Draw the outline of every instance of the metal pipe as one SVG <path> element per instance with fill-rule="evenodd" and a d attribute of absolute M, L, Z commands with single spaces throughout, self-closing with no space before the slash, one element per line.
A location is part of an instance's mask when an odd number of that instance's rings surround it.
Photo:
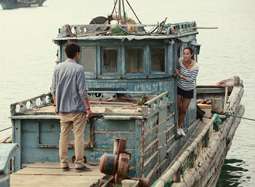
<path fill-rule="evenodd" d="M 124 23 L 128 22 L 127 21 L 126 13 L 125 8 L 125 4 L 124 0 L 122 0 L 122 4 L 123 12 Z"/>
<path fill-rule="evenodd" d="M 140 19 L 139 19 L 131 5 L 128 0 L 126 0 L 127 3 L 130 8 L 135 16 L 139 23 L 141 24 L 141 23 Z"/>
<path fill-rule="evenodd" d="M 121 0 L 119 0 L 119 13 L 118 24 L 120 20 L 120 24 L 122 22 L 122 18 L 121 7 Z"/>
<path fill-rule="evenodd" d="M 114 7 L 112 11 L 111 16 L 112 16 L 116 8 L 116 7 L 118 0 L 115 0 Z"/>

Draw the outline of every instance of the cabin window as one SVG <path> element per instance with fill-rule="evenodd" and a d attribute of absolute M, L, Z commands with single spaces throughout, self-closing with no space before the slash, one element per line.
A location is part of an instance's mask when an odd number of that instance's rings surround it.
<path fill-rule="evenodd" d="M 85 72 L 95 72 L 96 66 L 96 47 L 83 47 L 81 53 L 81 57 L 80 64 L 84 66 Z"/>
<path fill-rule="evenodd" d="M 165 49 L 163 48 L 152 48 L 151 51 L 151 66 L 152 72 L 165 72 Z"/>
<path fill-rule="evenodd" d="M 126 64 L 127 72 L 130 73 L 139 73 L 144 72 L 144 52 L 143 48 L 127 48 L 126 51 Z"/>
<path fill-rule="evenodd" d="M 103 48 L 102 53 L 103 53 L 102 56 L 103 60 L 102 58 L 102 72 L 105 73 L 113 73 L 117 72 L 117 65 L 118 53 L 118 49 L 116 48 Z"/>

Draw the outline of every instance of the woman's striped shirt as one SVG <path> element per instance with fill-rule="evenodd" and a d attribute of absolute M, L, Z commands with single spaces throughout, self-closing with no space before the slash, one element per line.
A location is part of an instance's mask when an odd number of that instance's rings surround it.
<path fill-rule="evenodd" d="M 196 85 L 196 79 L 198 74 L 199 68 L 196 61 L 192 60 L 192 63 L 193 65 L 191 69 L 186 68 L 183 64 L 183 61 L 184 60 L 180 59 L 178 64 L 177 69 L 179 69 L 181 76 L 182 74 L 185 78 L 186 79 L 178 78 L 177 81 L 177 86 L 182 89 L 186 91 L 189 91 L 195 89 Z"/>

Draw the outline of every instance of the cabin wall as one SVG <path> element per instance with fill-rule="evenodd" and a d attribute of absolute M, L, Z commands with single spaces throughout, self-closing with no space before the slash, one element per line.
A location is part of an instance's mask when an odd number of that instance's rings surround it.
<path fill-rule="evenodd" d="M 150 72 L 150 66 L 148 58 L 146 56 L 145 68 L 145 72 L 139 75 L 125 75 L 125 65 L 120 65 L 120 73 L 115 76 L 99 76 L 101 71 L 100 68 L 100 47 L 97 46 L 96 72 L 95 77 L 87 77 L 87 86 L 89 90 L 97 89 L 104 90 L 125 90 L 130 92 L 135 91 L 141 91 L 159 93 L 165 91 L 169 91 L 169 103 L 160 107 L 157 111 L 143 120 L 127 120 L 115 121 L 102 119 L 98 119 L 91 122 L 94 134 L 94 147 L 86 149 L 85 153 L 88 161 L 94 163 L 98 163 L 100 157 L 104 152 L 112 153 L 114 140 L 118 138 L 125 138 L 128 142 L 126 150 L 132 154 L 130 164 L 132 165 L 130 173 L 131 176 L 149 176 L 154 177 L 166 169 L 165 167 L 171 162 L 175 155 L 185 142 L 184 138 L 176 142 L 175 135 L 177 117 L 176 94 L 176 81 L 173 75 L 178 57 L 178 51 L 180 56 L 181 47 L 180 42 L 167 42 L 163 41 L 162 45 L 166 46 L 166 55 L 167 69 L 164 74 L 154 74 Z M 21 168 L 22 164 L 37 162 L 58 162 L 58 145 L 60 128 L 59 127 L 59 120 L 55 119 L 13 119 L 13 142 L 21 144 L 21 150 L 16 159 L 15 167 L 17 169 Z M 196 97 L 191 102 L 184 126 L 189 129 L 191 123 L 196 119 Z M 89 142 L 91 127 L 88 123 L 84 132 L 86 141 Z M 69 152 L 69 158 L 74 155 L 73 148 Z M 62 61 L 64 52 L 62 46 L 60 52 Z M 149 56 L 148 46 L 143 54 Z M 123 50 L 124 44 L 119 44 Z M 85 42 L 80 44 L 85 46 Z M 114 45 L 118 45 L 115 41 Z M 119 63 L 123 62 L 123 58 Z M 69 139 L 73 139 L 72 135 Z"/>
<path fill-rule="evenodd" d="M 95 61 L 96 64 L 94 72 L 85 72 L 87 80 L 87 86 L 89 90 L 100 89 L 112 90 L 139 91 L 145 91 L 157 93 L 161 93 L 164 91 L 169 91 L 170 95 L 175 107 L 175 125 L 177 122 L 177 106 L 176 102 L 177 98 L 176 92 L 176 80 L 174 76 L 177 62 L 182 55 L 183 48 L 189 45 L 193 42 L 196 42 L 194 36 L 189 36 L 189 37 L 180 39 L 150 40 L 151 41 L 143 40 L 134 41 L 120 40 L 106 40 L 88 41 L 84 40 L 76 41 L 82 48 L 86 46 L 90 47 L 94 46 L 96 49 L 95 56 L 96 54 Z M 143 59 L 144 61 L 144 71 L 140 73 L 127 73 L 126 60 L 126 54 L 125 50 L 127 47 L 142 48 L 144 49 Z M 117 73 L 102 73 L 102 47 L 112 47 L 118 49 L 117 68 Z M 151 55 L 150 47 L 161 47 L 165 49 L 165 72 L 152 72 Z M 190 106 L 185 119 L 185 129 L 196 119 L 196 94 L 194 94 L 194 98 L 191 102 Z M 62 61 L 66 58 L 64 52 L 64 48 L 67 42 L 60 43 L 61 54 L 60 59 Z M 82 53 L 81 58 L 84 58 Z"/>
<path fill-rule="evenodd" d="M 59 135 L 60 131 L 59 120 L 55 119 L 22 119 L 20 120 L 16 119 L 13 120 L 14 130 L 13 142 L 21 145 L 21 148 L 16 159 L 15 168 L 19 170 L 22 166 L 22 164 L 38 162 L 59 162 L 58 149 Z M 88 162 L 94 163 L 98 163 L 100 158 L 103 153 L 113 153 L 113 143 L 115 139 L 122 138 L 128 140 L 127 147 L 127 151 L 132 154 L 132 158 L 130 164 L 134 166 L 137 165 L 138 160 L 137 157 L 139 145 L 140 130 L 138 124 L 136 120 L 124 121 L 115 121 L 102 119 L 94 120 L 87 124 L 84 132 L 85 136 L 85 144 L 89 142 L 90 132 L 90 123 L 93 124 L 94 140 L 94 148 L 87 148 L 85 151 L 85 155 Z M 71 159 L 74 154 L 73 147 L 69 151 L 69 158 Z M 135 168 L 130 170 L 130 174 L 134 176 L 137 174 Z M 73 143 L 73 136 L 70 132 L 70 142 Z"/>
<path fill-rule="evenodd" d="M 93 60 L 95 64 L 93 73 L 85 68 L 85 72 L 86 78 L 96 81 L 100 79 L 113 79 L 118 80 L 122 79 L 151 78 L 158 78 L 167 77 L 171 76 L 173 72 L 172 60 L 172 45 L 169 40 L 149 41 L 151 42 L 145 41 L 131 41 L 109 40 L 104 40 L 100 41 L 76 41 L 81 47 L 81 57 L 80 64 L 84 65 L 83 63 L 87 60 L 85 54 L 83 50 L 86 47 L 93 47 L 96 51 L 92 54 L 95 55 Z M 129 48 L 138 49 L 142 49 L 143 63 L 142 61 L 143 68 L 141 72 L 129 73 L 128 70 L 127 57 L 127 53 L 126 49 Z M 105 48 L 117 49 L 117 67 L 116 72 L 103 72 L 103 60 L 104 59 L 103 52 L 104 47 Z M 151 56 L 151 51 L 155 48 L 160 48 L 164 49 L 164 72 L 157 71 L 153 71 L 152 68 L 150 54 Z M 60 46 L 60 52 L 59 56 L 60 62 L 65 61 L 66 57 L 64 50 L 67 43 L 63 41 L 59 44 Z"/>

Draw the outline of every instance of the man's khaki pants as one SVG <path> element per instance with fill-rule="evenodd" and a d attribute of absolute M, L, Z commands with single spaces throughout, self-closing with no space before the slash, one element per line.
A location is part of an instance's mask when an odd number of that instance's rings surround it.
<path fill-rule="evenodd" d="M 65 114 L 59 114 L 60 116 L 60 128 L 61 128 L 59 144 L 59 152 L 60 162 L 63 163 L 67 163 L 68 161 L 68 140 L 71 129 L 73 129 L 74 137 L 75 158 L 75 163 L 83 163 L 84 159 L 84 130 L 86 122 L 87 122 L 86 113 L 67 113 Z"/>

